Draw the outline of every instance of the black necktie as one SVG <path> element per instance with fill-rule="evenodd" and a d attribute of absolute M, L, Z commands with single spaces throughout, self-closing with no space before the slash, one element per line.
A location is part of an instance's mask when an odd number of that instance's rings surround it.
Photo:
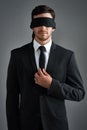
<path fill-rule="evenodd" d="M 45 53 L 46 49 L 44 46 L 41 46 L 39 47 L 40 51 L 39 63 L 39 67 L 42 68 L 40 69 L 45 68 L 45 56 L 44 51 Z"/>

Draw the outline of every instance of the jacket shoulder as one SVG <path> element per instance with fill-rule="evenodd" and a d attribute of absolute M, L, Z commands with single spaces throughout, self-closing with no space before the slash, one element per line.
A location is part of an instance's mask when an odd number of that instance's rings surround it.
<path fill-rule="evenodd" d="M 62 55 L 71 55 L 75 52 L 71 50 L 61 46 L 57 44 L 53 43 L 53 45 L 56 50 L 56 52 L 60 53 Z"/>
<path fill-rule="evenodd" d="M 31 50 L 32 46 L 32 43 L 28 43 L 20 47 L 16 48 L 12 50 L 11 49 L 11 54 L 16 55 L 18 55 L 26 53 L 28 50 L 29 52 L 29 47 Z"/>

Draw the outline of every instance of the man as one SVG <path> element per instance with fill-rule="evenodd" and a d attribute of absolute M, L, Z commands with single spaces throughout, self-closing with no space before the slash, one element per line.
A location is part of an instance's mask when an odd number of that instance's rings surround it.
<path fill-rule="evenodd" d="M 32 12 L 32 19 L 31 24 L 30 26 L 33 32 L 33 38 L 32 42 L 21 47 L 16 49 L 12 50 L 11 55 L 11 57 L 8 68 L 7 83 L 7 93 L 6 106 L 7 118 L 8 130 L 66 130 L 70 129 L 68 127 L 66 111 L 65 106 L 65 99 L 68 100 L 79 101 L 83 99 L 85 93 L 83 85 L 81 76 L 78 69 L 73 52 L 62 47 L 56 44 L 52 41 L 52 34 L 55 30 L 56 26 L 55 21 L 55 14 L 54 10 L 49 7 L 45 5 L 40 5 L 36 7 L 35 7 Z"/>

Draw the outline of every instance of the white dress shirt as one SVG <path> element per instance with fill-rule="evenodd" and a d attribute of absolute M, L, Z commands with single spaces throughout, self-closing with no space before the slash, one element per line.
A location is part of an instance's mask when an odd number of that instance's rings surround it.
<path fill-rule="evenodd" d="M 39 68 L 39 62 L 40 50 L 38 49 L 41 45 L 34 39 L 33 45 L 34 49 L 35 57 L 37 68 L 38 70 Z M 46 44 L 44 46 L 46 49 L 45 54 L 46 60 L 45 65 L 45 69 L 46 69 L 49 57 L 51 45 L 52 45 L 52 40 L 51 40 Z"/>

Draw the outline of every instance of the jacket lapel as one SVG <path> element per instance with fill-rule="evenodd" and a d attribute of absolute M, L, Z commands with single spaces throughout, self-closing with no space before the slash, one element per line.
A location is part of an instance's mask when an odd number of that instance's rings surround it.
<path fill-rule="evenodd" d="M 33 71 L 36 72 L 37 72 L 37 68 L 35 58 L 34 52 L 33 43 L 30 43 L 29 46 L 29 54 L 30 60 L 32 67 Z"/>

